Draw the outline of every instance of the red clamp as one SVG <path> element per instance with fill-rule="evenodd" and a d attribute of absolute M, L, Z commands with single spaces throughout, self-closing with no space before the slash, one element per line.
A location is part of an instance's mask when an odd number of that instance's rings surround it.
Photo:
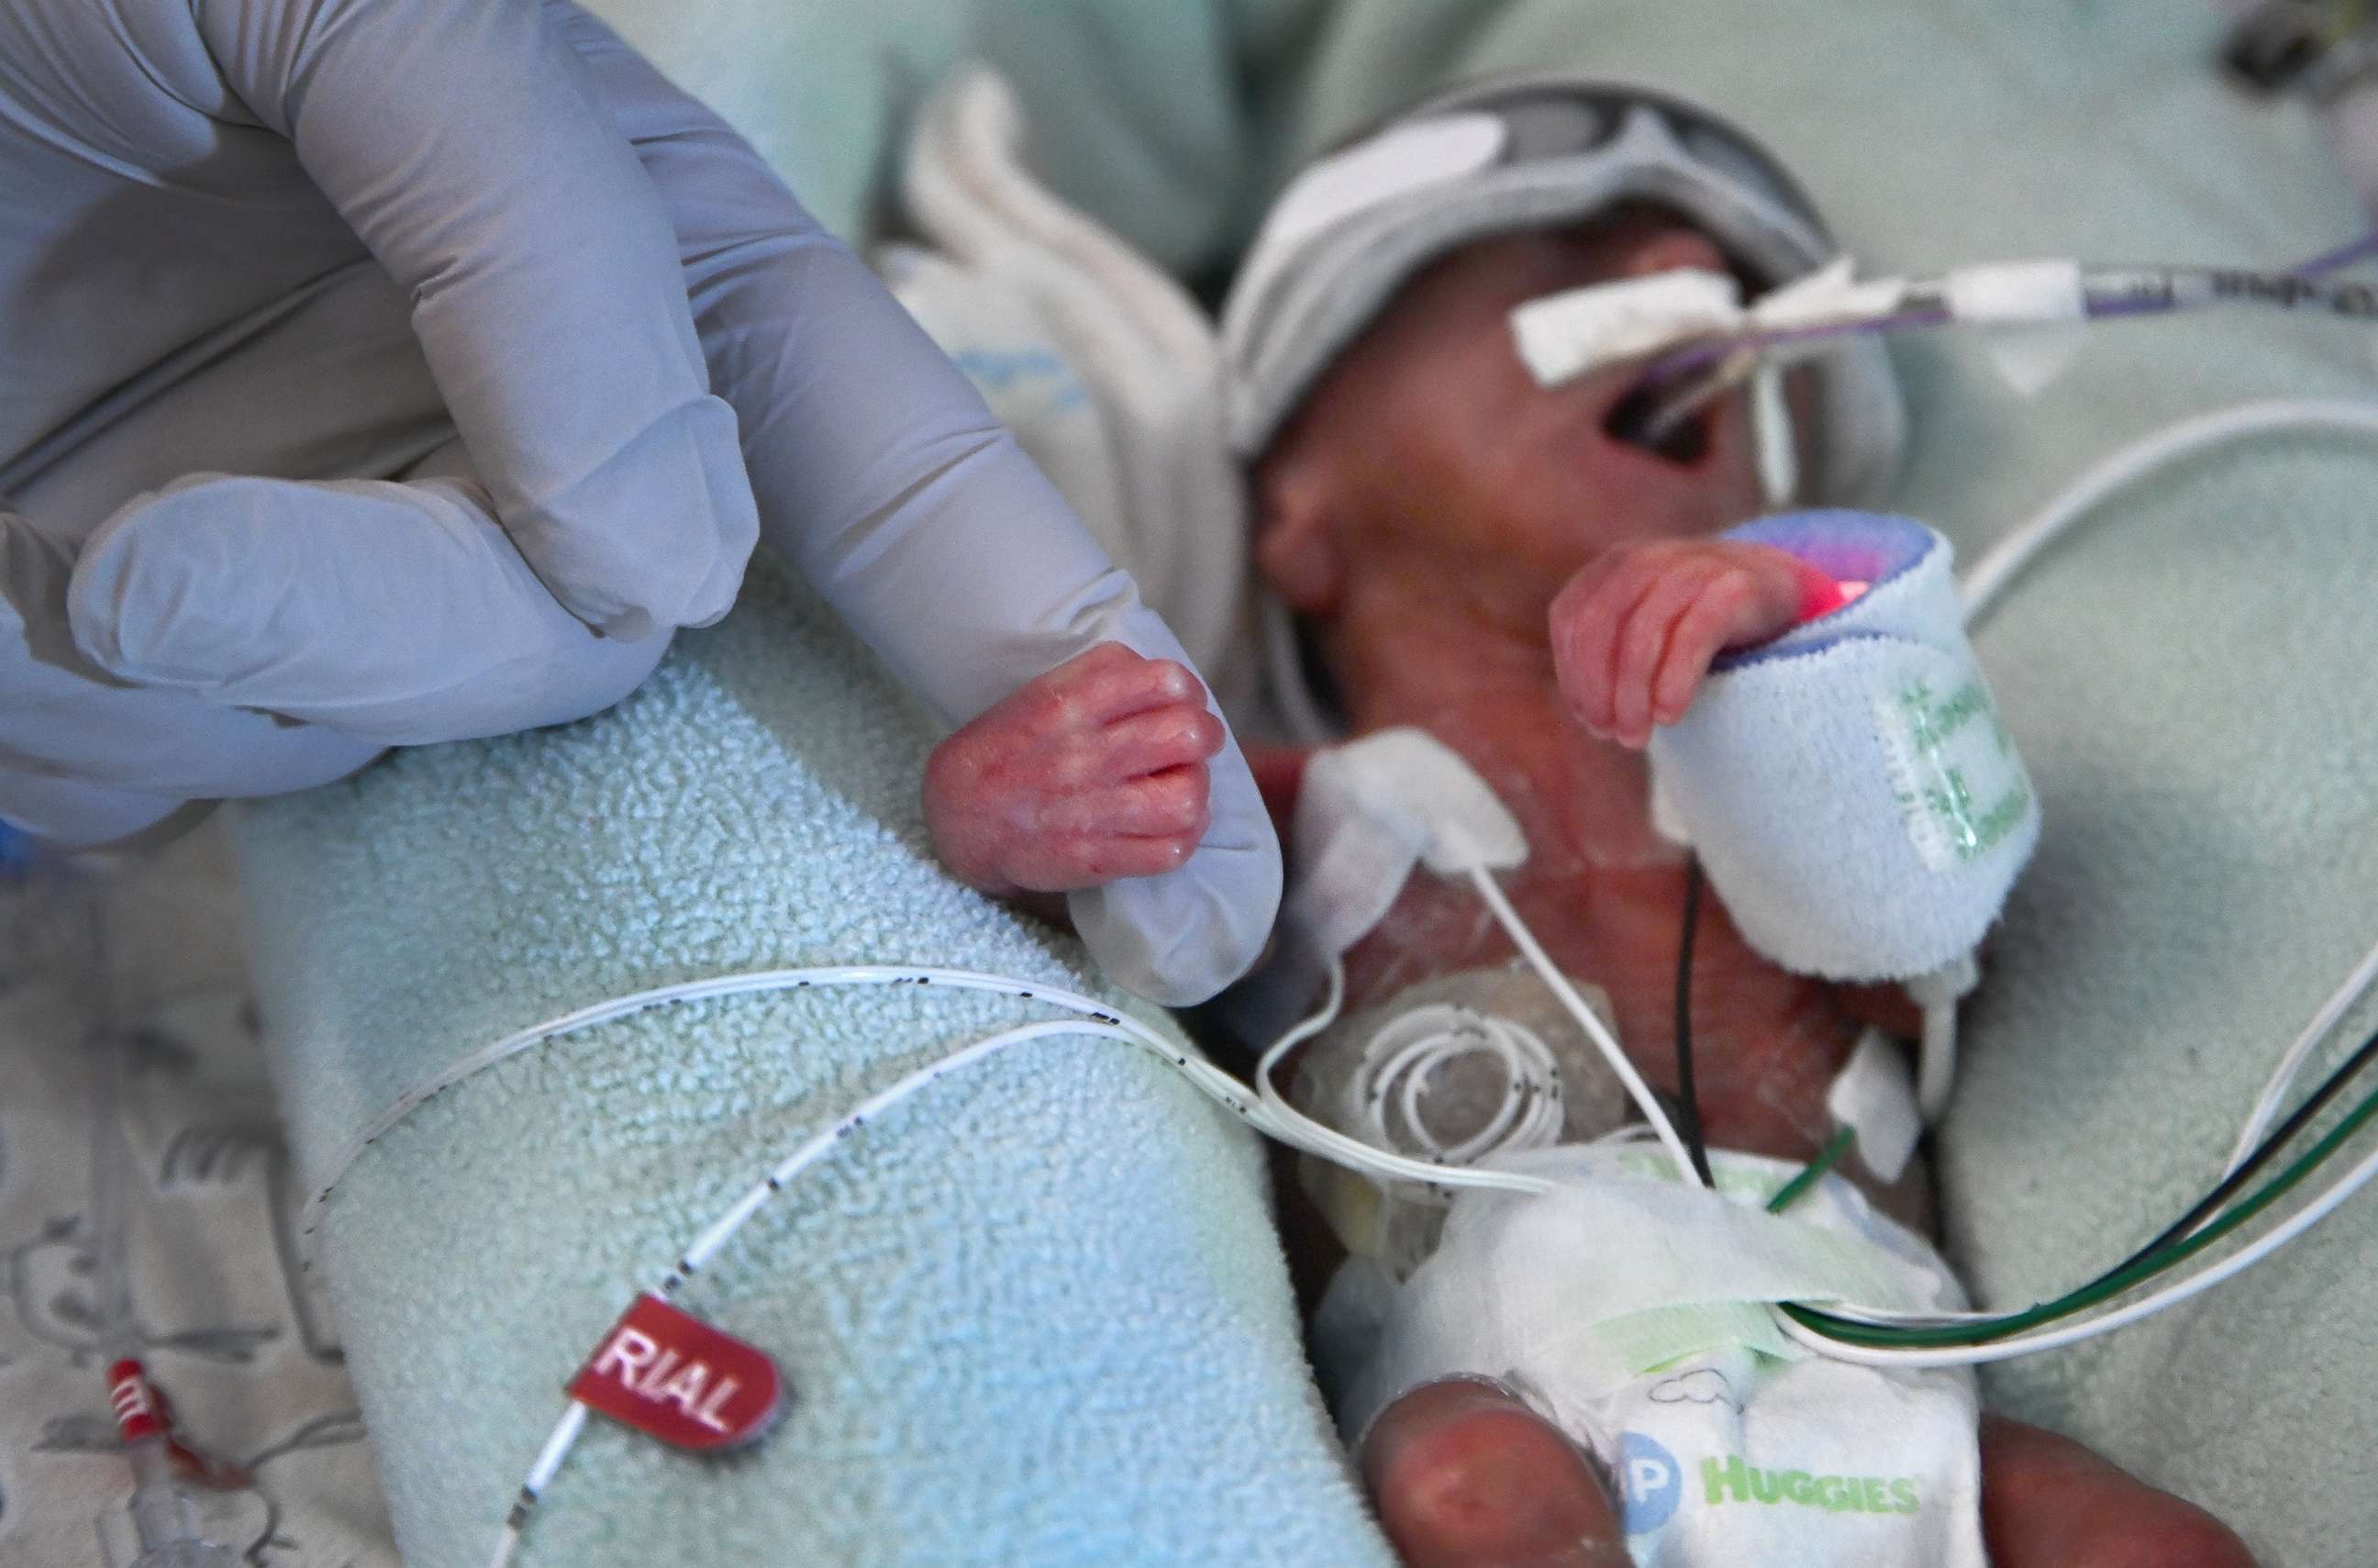
<path fill-rule="evenodd" d="M 107 1370 L 109 1396 L 123 1443 L 128 1449 L 145 1441 L 162 1439 L 167 1456 L 179 1474 L 221 1490 L 248 1488 L 252 1480 L 241 1467 L 211 1457 L 185 1444 L 176 1434 L 174 1411 L 164 1393 L 150 1381 L 143 1366 L 138 1359 L 125 1358 L 111 1364 Z"/>

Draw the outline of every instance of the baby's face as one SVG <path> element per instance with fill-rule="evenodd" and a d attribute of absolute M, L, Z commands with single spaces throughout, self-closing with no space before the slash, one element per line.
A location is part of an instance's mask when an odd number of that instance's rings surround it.
<path fill-rule="evenodd" d="M 1643 538 L 1702 536 L 1755 515 L 1760 501 L 1745 399 L 1734 395 L 1712 404 L 1680 455 L 1663 455 L 1614 435 L 1611 427 L 1640 368 L 1625 369 L 1543 388 L 1519 361 L 1507 318 L 1519 303 L 1566 289 L 1685 266 L 1726 271 L 1723 256 L 1707 237 L 1663 214 L 1640 209 L 1575 229 L 1514 234 L 1476 242 L 1416 274 L 1317 385 L 1255 472 L 1258 561 L 1293 609 L 1326 618 L 1332 608 L 1313 552 L 1319 547 L 1342 572 L 1399 572 L 1452 582 L 1518 625 L 1534 622 L 1569 574 L 1609 546 Z"/>

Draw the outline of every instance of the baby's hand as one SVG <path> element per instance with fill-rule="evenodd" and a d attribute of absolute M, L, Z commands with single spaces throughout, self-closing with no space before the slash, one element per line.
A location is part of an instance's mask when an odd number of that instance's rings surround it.
<path fill-rule="evenodd" d="M 937 853 L 959 879 L 993 896 L 1074 890 L 1176 869 L 1194 852 L 1209 821 L 1207 761 L 1223 747 L 1224 727 L 1205 706 L 1206 693 L 1195 675 L 1177 662 L 1147 658 L 1110 642 L 1085 652 L 1021 688 L 945 740 L 928 760 L 923 790 L 926 819 Z"/>
<path fill-rule="evenodd" d="M 1821 572 L 1772 547 L 1731 540 L 1658 540 L 1613 548 L 1580 570 L 1561 591 L 1551 610 L 1551 639 L 1557 681 L 1573 711 L 1591 732 L 1635 748 L 1647 743 L 1654 725 L 1672 724 L 1685 713 L 1712 659 L 1723 649 L 1754 645 L 1845 602 L 1843 589 Z"/>

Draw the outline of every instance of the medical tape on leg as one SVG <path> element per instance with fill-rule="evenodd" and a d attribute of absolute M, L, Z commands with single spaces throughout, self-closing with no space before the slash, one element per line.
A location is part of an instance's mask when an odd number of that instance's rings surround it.
<path fill-rule="evenodd" d="M 1852 512 L 1813 512 L 1766 518 L 1724 536 L 1784 549 L 1840 580 L 1868 585 L 1853 601 L 1759 646 L 1719 658 L 1685 717 L 1655 733 L 1650 745 L 1657 825 L 1695 848 L 1734 922 L 1752 947 L 1787 970 L 1848 983 L 1900 980 L 1939 970 L 1974 951 L 2036 845 L 2040 822 L 2035 792 L 1964 634 L 1945 538 L 1907 519 Z"/>

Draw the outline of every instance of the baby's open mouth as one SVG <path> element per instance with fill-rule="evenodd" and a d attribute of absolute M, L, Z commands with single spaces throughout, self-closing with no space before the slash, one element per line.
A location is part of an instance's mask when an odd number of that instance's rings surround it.
<path fill-rule="evenodd" d="M 1709 452 L 1721 399 L 1699 398 L 1679 411 L 1674 408 L 1678 399 L 1698 396 L 1691 382 L 1646 373 L 1610 408 L 1603 426 L 1612 439 L 1643 450 L 1673 464 L 1688 467 L 1699 464 Z"/>

